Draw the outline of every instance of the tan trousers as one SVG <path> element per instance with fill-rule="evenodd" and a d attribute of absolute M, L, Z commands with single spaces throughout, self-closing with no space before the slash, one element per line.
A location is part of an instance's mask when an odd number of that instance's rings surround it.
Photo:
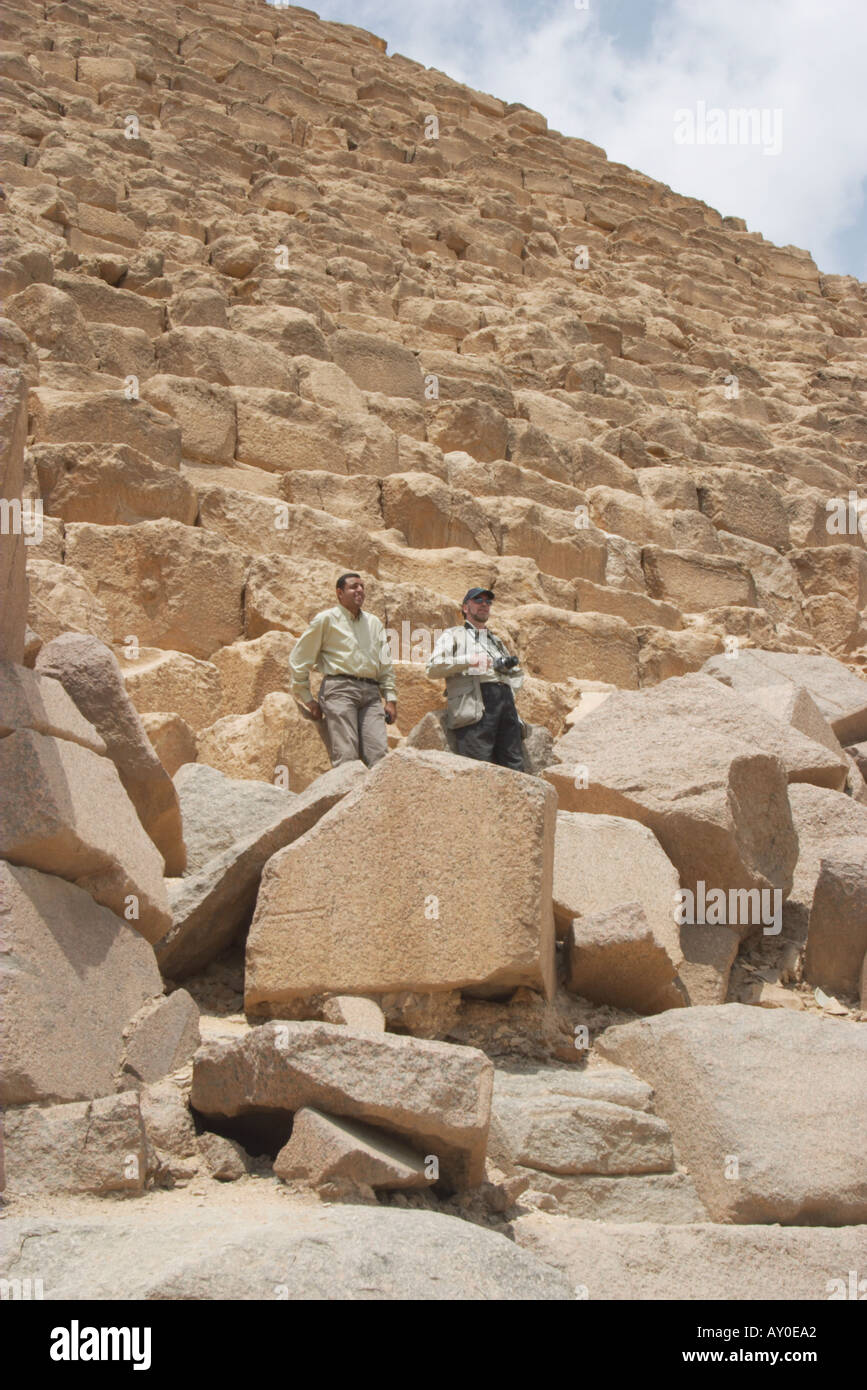
<path fill-rule="evenodd" d="M 318 698 L 324 713 L 333 767 L 359 758 L 371 767 L 386 755 L 388 748 L 384 708 L 377 685 L 339 677 L 329 676 L 323 679 Z"/>

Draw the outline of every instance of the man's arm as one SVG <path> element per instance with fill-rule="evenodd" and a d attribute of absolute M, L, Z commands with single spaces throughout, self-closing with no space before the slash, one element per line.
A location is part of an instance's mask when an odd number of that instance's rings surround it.
<path fill-rule="evenodd" d="M 463 674 L 477 674 L 489 669 L 490 658 L 473 643 L 464 628 L 455 633 L 453 629 L 443 633 L 437 642 L 426 667 L 426 674 L 430 680 L 446 680 L 453 676 Z"/>
<path fill-rule="evenodd" d="M 379 658 L 379 668 L 377 674 L 380 692 L 385 703 L 394 705 L 393 715 L 395 713 L 397 696 L 396 689 L 396 680 L 391 650 L 387 637 L 386 630 L 379 619 L 373 619 L 377 625 L 376 640 L 378 644 Z"/>
<path fill-rule="evenodd" d="M 327 622 L 327 611 L 316 616 L 295 644 L 289 658 L 292 695 L 303 704 L 308 706 L 313 703 L 310 686 L 310 673 L 318 659 Z"/>

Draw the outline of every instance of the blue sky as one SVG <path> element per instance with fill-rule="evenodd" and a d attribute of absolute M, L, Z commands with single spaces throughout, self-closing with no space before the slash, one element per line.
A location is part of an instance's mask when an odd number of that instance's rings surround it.
<path fill-rule="evenodd" d="M 699 197 L 724 214 L 744 217 L 750 229 L 781 245 L 792 244 L 810 250 L 821 270 L 867 278 L 867 122 L 864 65 L 867 48 L 866 0 L 476 0 L 414 0 L 311 0 L 321 18 L 360 25 L 388 40 L 390 55 L 396 51 L 507 101 L 520 101 L 545 115 L 551 127 L 602 146 L 609 157 L 663 181 L 680 193 Z M 765 113 L 765 133 L 754 142 L 737 140 L 727 112 L 750 107 Z M 708 133 L 711 120 L 717 121 L 717 141 Z M 677 111 L 681 140 L 675 139 Z"/>

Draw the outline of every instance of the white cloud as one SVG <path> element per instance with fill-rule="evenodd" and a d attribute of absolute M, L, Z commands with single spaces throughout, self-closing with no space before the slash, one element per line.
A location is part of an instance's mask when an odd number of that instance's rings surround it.
<path fill-rule="evenodd" d="M 635 46 L 628 0 L 590 0 L 586 12 L 569 0 L 484 0 L 474 6 L 460 0 L 408 5 L 405 0 L 322 0 L 321 17 L 361 25 L 388 39 L 389 47 L 507 101 L 521 101 L 544 114 L 552 127 L 603 146 L 610 158 L 658 178 L 678 192 L 701 198 L 724 213 L 738 215 L 772 241 L 808 247 L 822 269 L 867 277 L 867 257 L 852 232 L 866 219 L 862 185 L 867 169 L 867 125 L 863 118 L 863 55 L 867 48 L 867 9 L 861 0 L 659 0 L 642 1 L 641 42 Z M 674 112 L 702 102 L 709 108 L 758 108 L 782 112 L 782 152 L 766 156 L 758 144 L 678 145 L 674 138 Z"/>

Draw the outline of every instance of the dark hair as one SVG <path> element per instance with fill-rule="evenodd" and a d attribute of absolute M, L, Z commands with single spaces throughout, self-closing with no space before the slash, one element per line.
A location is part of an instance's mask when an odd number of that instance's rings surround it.
<path fill-rule="evenodd" d="M 339 591 L 344 589 L 346 581 L 350 578 L 362 578 L 358 572 L 346 572 L 339 577 L 336 582 L 336 587 Z"/>

